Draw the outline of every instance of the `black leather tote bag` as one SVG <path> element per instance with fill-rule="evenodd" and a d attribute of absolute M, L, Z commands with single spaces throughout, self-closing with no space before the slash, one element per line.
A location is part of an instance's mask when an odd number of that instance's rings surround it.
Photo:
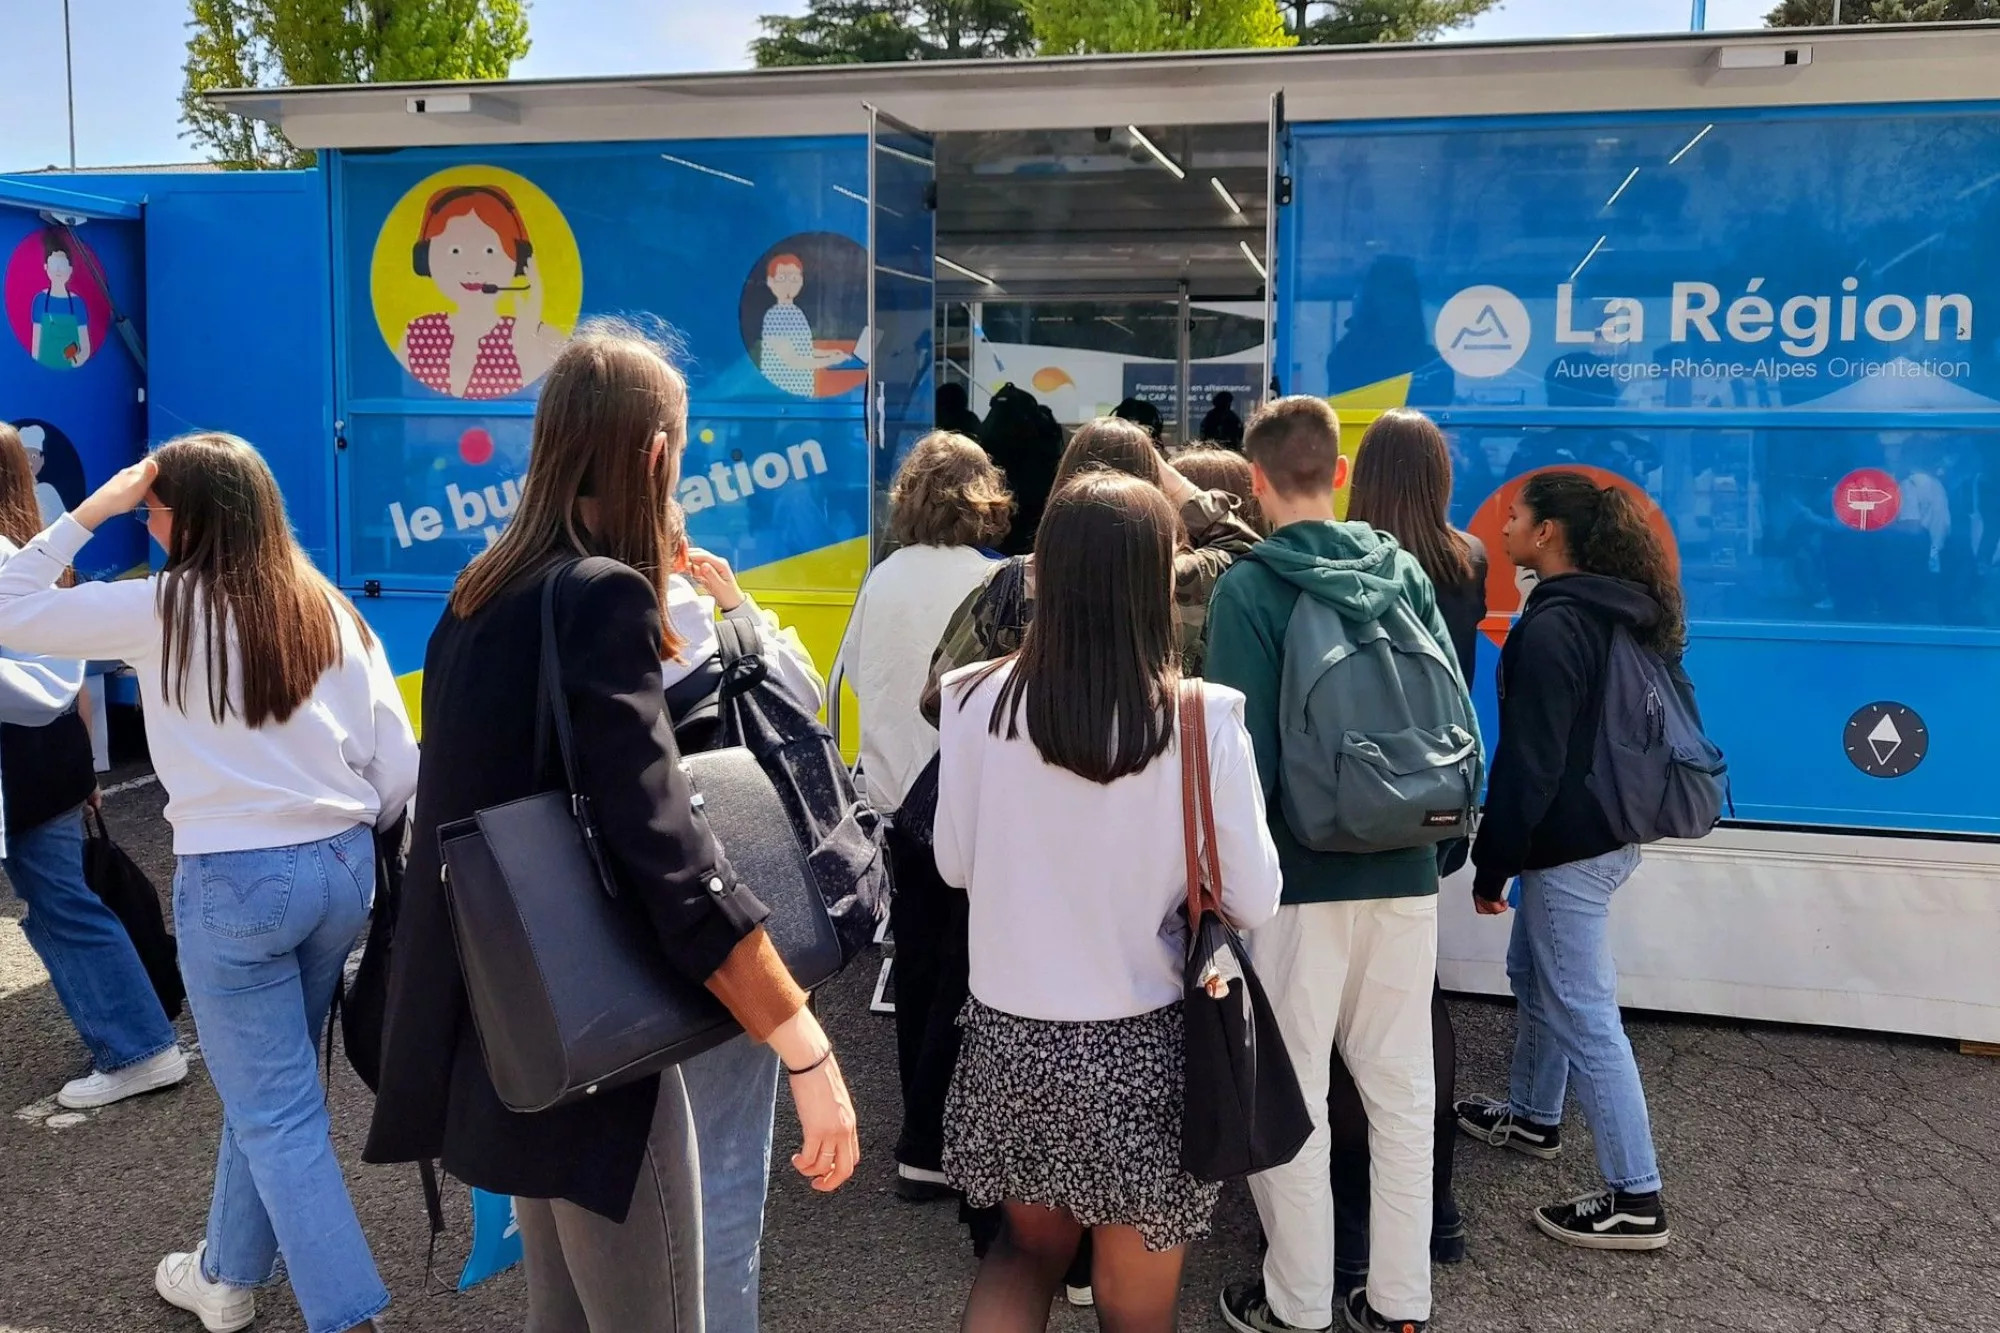
<path fill-rule="evenodd" d="M 543 589 L 540 703 L 559 747 L 567 786 L 487 809 L 438 831 L 446 893 L 474 1024 L 490 1078 L 503 1105 L 522 1114 L 568 1104 L 659 1072 L 725 1041 L 741 1030 L 717 998 L 670 963 L 642 906 L 618 884 L 579 781 L 579 761 L 561 676 L 555 625 L 556 598 L 574 563 L 553 571 Z M 682 760 L 696 787 L 696 801 L 739 874 L 771 911 L 765 929 L 800 985 L 810 989 L 840 970 L 839 942 L 777 792 L 747 750 L 726 749 Z"/>
<path fill-rule="evenodd" d="M 1311 1132 L 1310 1116 L 1270 1004 L 1239 935 L 1221 915 L 1222 883 L 1211 802 L 1204 698 L 1199 680 L 1181 685 L 1179 746 L 1182 766 L 1184 842 L 1188 884 L 1189 945 L 1184 974 L 1185 1090 L 1181 1151 L 1183 1168 L 1200 1181 L 1221 1182 L 1283 1165 L 1296 1157 Z"/>

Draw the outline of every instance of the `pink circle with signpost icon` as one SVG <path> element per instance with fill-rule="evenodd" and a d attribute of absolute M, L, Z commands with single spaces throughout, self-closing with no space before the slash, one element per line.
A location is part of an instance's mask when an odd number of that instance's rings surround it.
<path fill-rule="evenodd" d="M 98 279 L 100 268 L 95 256 L 71 231 L 46 226 L 31 233 L 16 246 L 7 262 L 1 296 L 10 328 L 23 349 L 38 365 L 57 371 L 78 369 L 104 351 L 110 328 L 110 303 Z"/>
<path fill-rule="evenodd" d="M 1851 472 L 1836 484 L 1833 495 L 1835 516 L 1845 525 L 1863 532 L 1880 530 L 1895 522 L 1901 510 L 1901 490 L 1894 478 L 1880 469 L 1864 468 Z"/>

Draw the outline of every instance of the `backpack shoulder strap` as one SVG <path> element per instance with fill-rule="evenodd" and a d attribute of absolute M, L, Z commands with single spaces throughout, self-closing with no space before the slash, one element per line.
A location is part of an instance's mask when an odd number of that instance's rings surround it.
<path fill-rule="evenodd" d="M 719 649 L 718 656 L 724 667 L 743 657 L 761 654 L 763 645 L 760 630 L 753 620 L 736 618 L 724 615 L 717 623 Z"/>

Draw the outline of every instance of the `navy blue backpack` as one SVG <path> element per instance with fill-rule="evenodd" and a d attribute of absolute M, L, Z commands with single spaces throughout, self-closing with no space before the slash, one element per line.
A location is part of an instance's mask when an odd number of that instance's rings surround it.
<path fill-rule="evenodd" d="M 1627 844 L 1646 844 L 1665 839 L 1699 839 L 1711 832 L 1731 804 L 1726 760 L 1721 750 L 1705 735 L 1686 674 L 1637 642 L 1623 624 L 1613 626 L 1604 678 L 1602 712 L 1596 751 L 1585 785 L 1601 806 L 1614 834 Z"/>

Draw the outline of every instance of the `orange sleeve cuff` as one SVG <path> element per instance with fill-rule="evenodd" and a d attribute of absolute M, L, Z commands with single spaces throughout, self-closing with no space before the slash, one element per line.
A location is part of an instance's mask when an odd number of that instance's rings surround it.
<path fill-rule="evenodd" d="M 740 941 L 705 984 L 756 1042 L 762 1042 L 806 1005 L 808 999 L 791 974 L 761 925 Z"/>

